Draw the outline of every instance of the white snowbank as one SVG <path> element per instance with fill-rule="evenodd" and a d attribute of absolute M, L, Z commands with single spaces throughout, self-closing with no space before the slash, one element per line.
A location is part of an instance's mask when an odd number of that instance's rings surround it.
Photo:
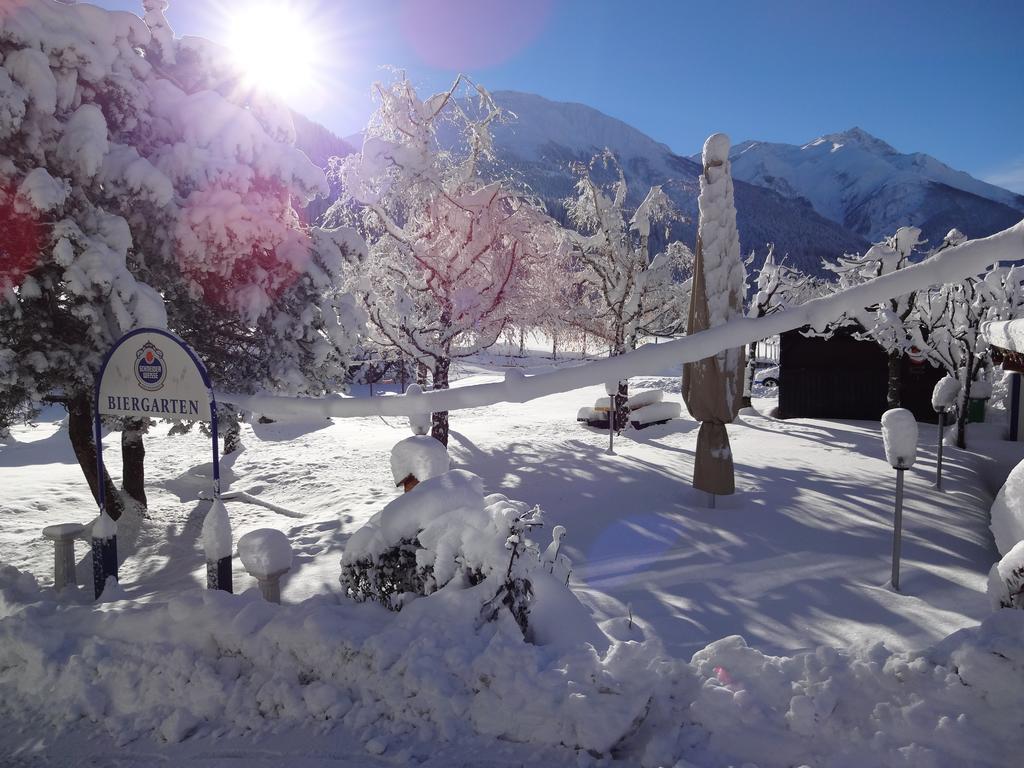
<path fill-rule="evenodd" d="M 291 567 L 293 553 L 287 536 L 279 530 L 266 528 L 254 530 L 242 536 L 238 543 L 239 556 L 246 571 L 252 575 L 262 577 L 287 571 Z"/>
<path fill-rule="evenodd" d="M 223 501 L 218 497 L 213 502 L 210 509 L 205 516 L 202 528 L 202 540 L 204 551 L 207 561 L 213 562 L 230 556 L 233 548 L 232 534 L 229 517 Z"/>
<path fill-rule="evenodd" d="M 660 765 L 855 766 L 1002 767 L 1024 748 L 1019 696 L 1024 676 L 1024 611 L 1003 610 L 923 651 L 893 653 L 881 644 L 844 651 L 826 647 L 785 657 L 765 656 L 734 635 L 711 644 L 687 661 L 666 656 L 652 639 L 612 640 L 603 656 L 584 644 L 565 651 L 525 643 L 511 616 L 471 629 L 480 603 L 464 599 L 485 589 L 442 591 L 393 615 L 370 606 L 311 599 L 297 605 L 270 606 L 255 596 L 194 589 L 165 602 L 61 605 L 27 575 L 0 567 L 0 706 L 8 722 L 52 734 L 85 724 L 124 745 L 136 738 L 217 740 L 218 736 L 272 739 L 287 728 L 344 729 L 384 744 L 438 745 L 480 736 L 565 749 L 567 763 L 577 747 L 647 768 Z"/>
<path fill-rule="evenodd" d="M 396 485 L 401 484 L 405 478 L 411 475 L 421 482 L 449 471 L 450 459 L 446 448 L 441 442 L 430 436 L 423 434 L 418 434 L 398 442 L 392 449 L 390 459 L 392 474 Z"/>
<path fill-rule="evenodd" d="M 906 469 L 912 467 L 915 462 L 918 433 L 918 426 L 915 418 L 909 410 L 901 408 L 887 410 L 881 417 L 881 428 L 886 457 L 891 466 Z"/>
<path fill-rule="evenodd" d="M 990 512 L 990 527 L 994 537 L 997 549 L 1001 555 L 1005 555 L 1024 538 L 1024 460 L 1012 469 L 992 504 Z"/>
<path fill-rule="evenodd" d="M 951 376 L 947 375 L 938 380 L 934 388 L 931 398 L 932 407 L 935 411 L 948 410 L 955 404 L 960 391 L 960 385 L 959 381 Z"/>

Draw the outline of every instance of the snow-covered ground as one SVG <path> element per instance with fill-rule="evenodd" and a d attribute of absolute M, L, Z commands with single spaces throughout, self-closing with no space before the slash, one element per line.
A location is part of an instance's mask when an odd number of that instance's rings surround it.
<path fill-rule="evenodd" d="M 141 766 L 165 759 L 202 765 L 279 765 L 387 765 L 551 765 L 598 762 L 611 747 L 624 764 L 678 765 L 1012 765 L 1011 751 L 1022 748 L 1020 704 L 1024 681 L 1024 625 L 1014 610 L 935 645 L 991 615 L 985 592 L 987 571 L 998 558 L 988 526 L 988 505 L 1024 449 L 1000 440 L 996 424 L 972 426 L 973 453 L 947 448 L 943 492 L 933 489 L 935 431 L 922 426 L 917 462 L 906 474 L 901 595 L 888 588 L 895 474 L 886 461 L 878 423 L 773 419 L 773 391 L 766 390 L 729 430 L 737 469 L 737 494 L 712 508 L 689 486 L 697 424 L 688 417 L 624 435 L 607 456 L 607 433 L 577 425 L 575 412 L 604 393 L 596 386 L 535 400 L 452 413 L 451 464 L 483 477 L 486 490 L 542 507 L 548 522 L 568 528 L 561 546 L 573 562 L 572 586 L 612 640 L 606 655 L 526 646 L 506 624 L 474 634 L 410 606 L 397 615 L 343 598 L 338 580 L 341 551 L 352 533 L 397 494 L 389 461 L 390 447 L 410 434 L 404 419 L 371 418 L 243 425 L 243 450 L 223 463 L 224 490 L 243 493 L 227 503 L 235 538 L 262 526 L 287 533 L 295 554 L 278 609 L 261 603 L 252 592 L 235 597 L 206 593 L 201 531 L 211 473 L 208 439 L 199 434 L 169 437 L 161 424 L 146 438 L 149 511 L 121 573 L 120 598 L 94 607 L 86 594 L 54 596 L 8 570 L 0 578 L 0 755 L 12 755 L 7 764 L 79 764 L 87 755 Z M 0 445 L 0 561 L 51 584 L 53 546 L 40 535 L 46 524 L 90 521 L 95 512 L 60 419 L 53 409 Z M 504 357 L 462 364 L 457 385 L 502 380 Z M 632 379 L 636 389 L 661 388 L 678 402 L 678 375 Z M 577 362 L 516 358 L 530 373 Z M 104 456 L 117 475 L 119 444 L 116 433 L 105 442 Z M 234 558 L 236 593 L 256 586 Z M 513 726 L 502 713 L 524 711 Z"/>

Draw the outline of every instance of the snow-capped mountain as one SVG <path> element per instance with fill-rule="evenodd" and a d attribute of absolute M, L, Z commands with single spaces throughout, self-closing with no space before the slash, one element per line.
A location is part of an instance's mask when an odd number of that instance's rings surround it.
<path fill-rule="evenodd" d="M 987 184 L 921 153 L 903 154 L 858 127 L 847 131 L 822 137 L 803 146 L 749 141 L 734 146 L 731 156 L 742 252 L 763 251 L 770 241 L 794 268 L 821 275 L 821 264 L 846 252 L 857 252 L 903 225 L 920 226 L 929 242 L 936 243 L 954 226 L 972 237 L 986 236 L 1024 218 L 1024 196 Z M 699 156 L 683 157 L 631 126 L 583 104 L 555 102 L 536 95 L 512 91 L 496 91 L 492 95 L 510 114 L 510 120 L 494 126 L 494 146 L 500 162 L 499 174 L 511 172 L 543 200 L 552 214 L 565 222 L 563 201 L 573 190 L 572 162 L 587 162 L 606 147 L 614 153 L 625 171 L 632 204 L 638 204 L 651 185 L 662 184 L 688 221 L 674 226 L 672 235 L 692 245 L 696 239 Z M 341 140 L 315 124 L 299 131 L 299 144 L 316 162 L 326 164 L 326 154 L 346 154 L 361 143 L 359 135 Z"/>
<path fill-rule="evenodd" d="M 623 122 L 582 104 L 554 102 L 536 95 L 510 91 L 493 92 L 495 101 L 514 115 L 512 120 L 494 127 L 494 145 L 499 158 L 539 195 L 558 218 L 563 216 L 562 200 L 572 192 L 575 178 L 569 165 L 576 161 L 586 162 L 606 147 L 614 153 L 624 169 L 632 201 L 638 204 L 651 185 L 661 184 L 690 221 L 677 225 L 672 234 L 693 245 L 696 238 L 699 163 L 671 152 L 670 148 Z M 788 254 L 789 264 L 811 272 L 819 273 L 822 260 L 846 252 L 863 250 L 868 241 L 814 211 L 807 202 L 740 181 L 734 184 L 741 244 L 744 253 L 763 250 L 768 242 L 775 242 L 779 254 Z"/>
<path fill-rule="evenodd" d="M 786 144 L 748 141 L 734 147 L 731 156 L 734 177 L 773 190 L 789 198 L 806 200 L 818 213 L 873 241 L 905 225 L 919 226 L 930 242 L 940 242 L 943 235 L 954 226 L 972 237 L 983 236 L 1011 225 L 1024 217 L 1024 197 L 972 177 L 922 153 L 902 154 L 885 142 L 857 127 L 842 132 L 826 135 L 801 146 Z"/>

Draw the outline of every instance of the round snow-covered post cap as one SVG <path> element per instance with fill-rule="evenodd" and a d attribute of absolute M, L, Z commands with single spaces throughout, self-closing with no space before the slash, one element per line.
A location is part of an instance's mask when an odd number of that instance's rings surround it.
<path fill-rule="evenodd" d="M 915 462 L 918 433 L 918 426 L 915 417 L 909 410 L 901 408 L 887 410 L 881 417 L 881 428 L 886 457 L 892 467 L 896 469 L 910 469 Z"/>
<path fill-rule="evenodd" d="M 723 133 L 715 133 L 708 137 L 703 146 L 702 157 L 703 163 L 706 165 L 713 162 L 718 163 L 723 163 L 728 160 L 731 143 L 727 134 Z"/>
<path fill-rule="evenodd" d="M 951 408 L 955 403 L 961 388 L 959 381 L 951 376 L 947 375 L 936 381 L 931 398 L 932 407 L 937 412 L 942 412 Z"/>
<path fill-rule="evenodd" d="M 290 569 L 293 555 L 290 544 L 284 533 L 275 529 L 257 529 L 242 536 L 238 543 L 238 552 L 244 568 L 252 576 L 257 579 L 263 597 L 270 602 L 280 603 L 280 577 Z"/>

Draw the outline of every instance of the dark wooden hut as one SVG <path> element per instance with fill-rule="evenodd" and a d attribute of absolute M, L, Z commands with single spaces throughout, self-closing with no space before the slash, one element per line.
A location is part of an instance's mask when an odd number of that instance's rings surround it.
<path fill-rule="evenodd" d="M 870 341 L 856 340 L 850 332 L 838 332 L 830 339 L 803 336 L 799 330 L 781 334 L 780 345 L 779 418 L 828 418 L 878 421 L 887 408 L 886 396 L 888 376 L 887 356 L 880 346 Z M 943 370 L 926 362 L 917 362 L 905 355 L 903 361 L 901 405 L 913 412 L 918 421 L 935 423 L 937 417 L 931 406 L 931 394 L 935 384 L 944 374 Z"/>

